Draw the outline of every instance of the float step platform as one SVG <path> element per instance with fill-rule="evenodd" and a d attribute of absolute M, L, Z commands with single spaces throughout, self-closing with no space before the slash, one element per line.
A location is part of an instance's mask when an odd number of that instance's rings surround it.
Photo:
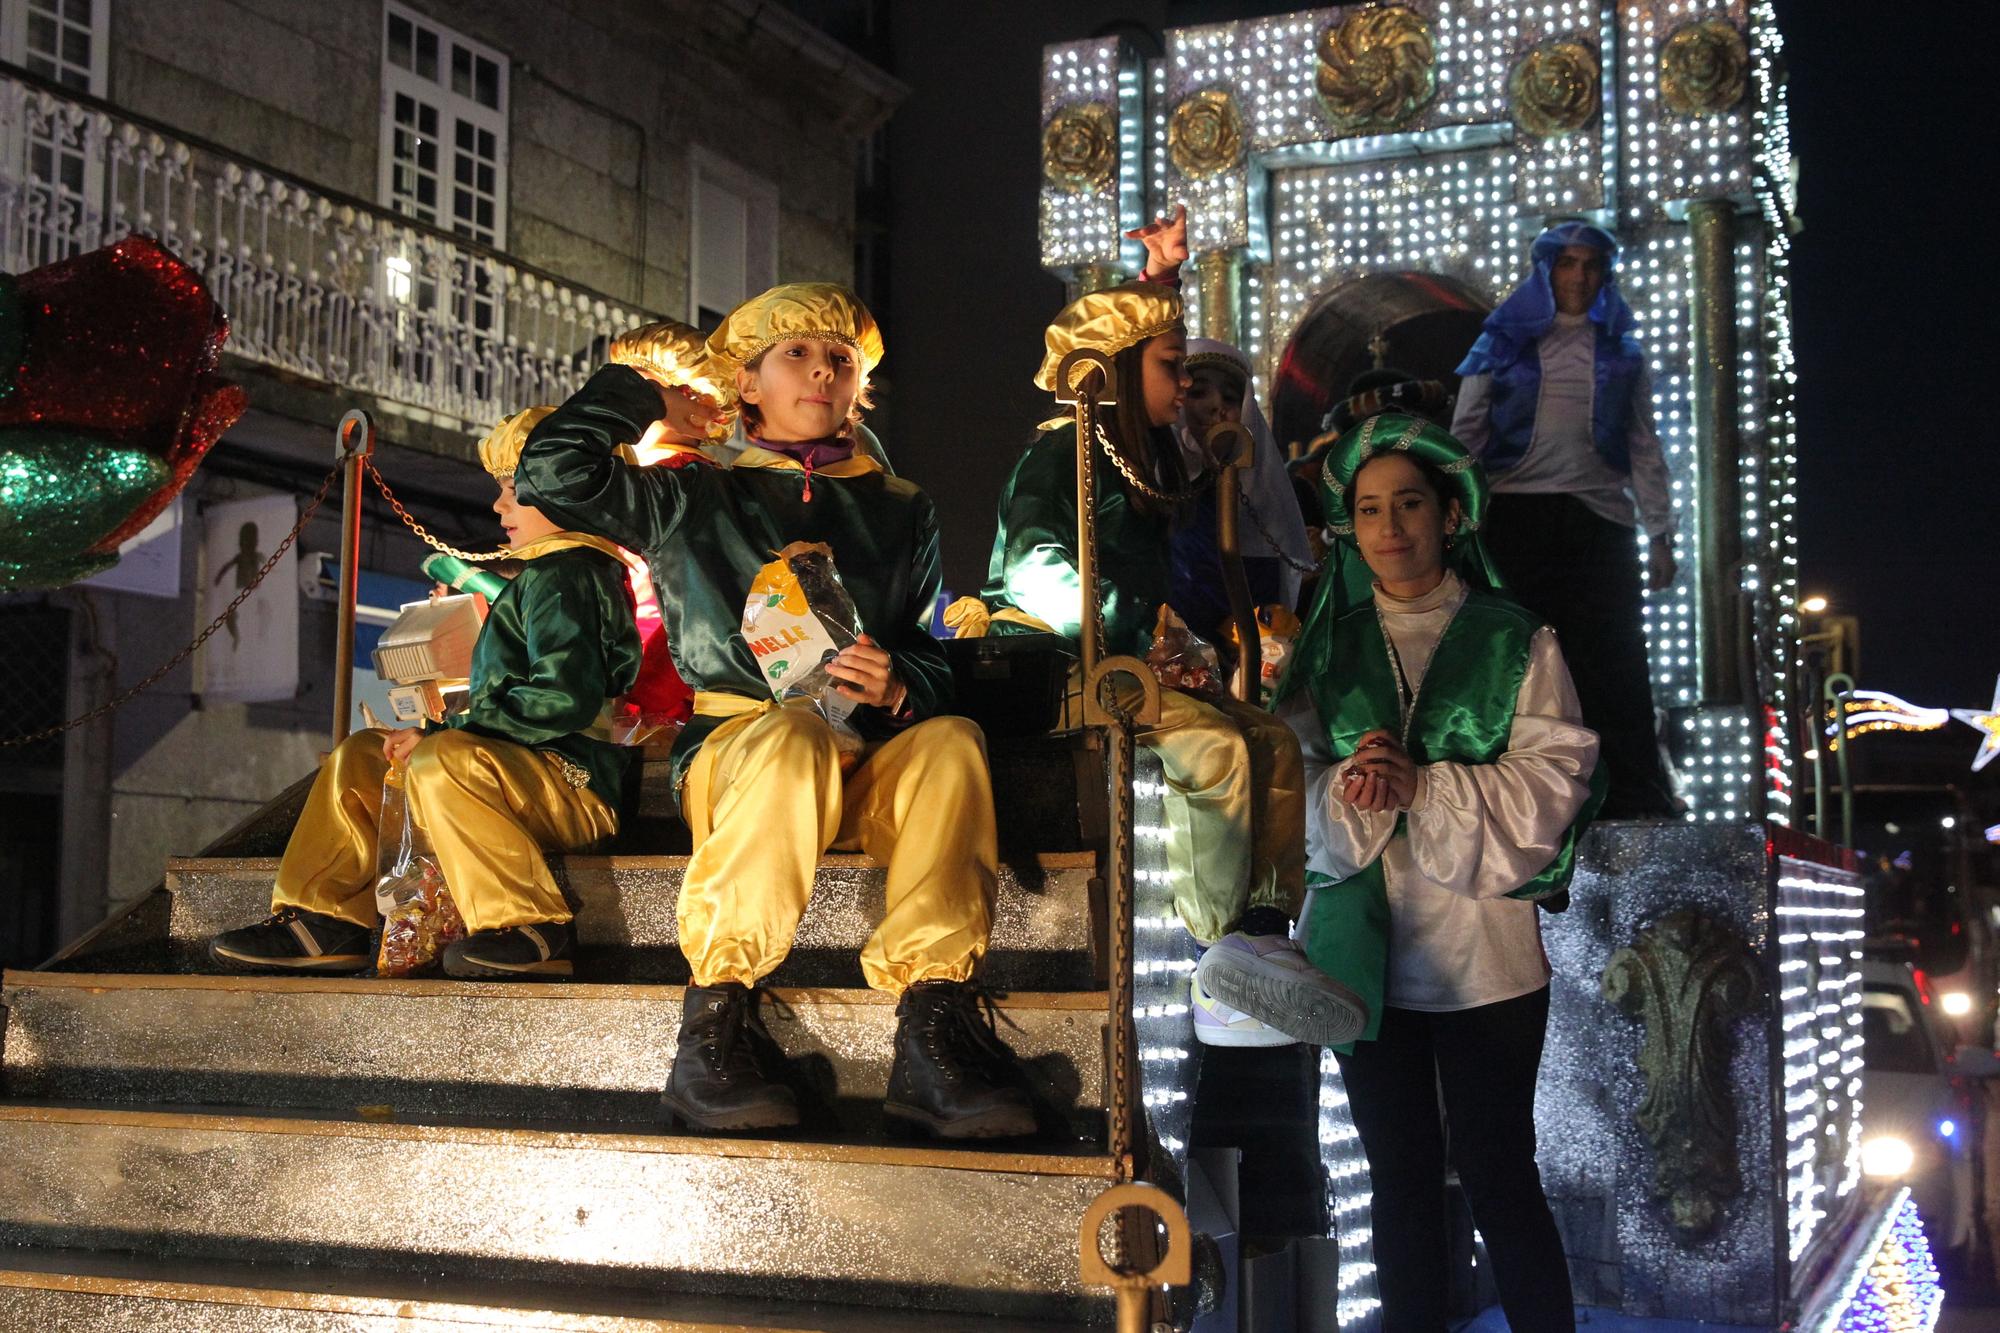
<path fill-rule="evenodd" d="M 457 1279 L 538 1281 L 1057 1318 L 1101 1316 L 1108 1302 L 1080 1288 L 1076 1245 L 1081 1214 L 1114 1177 L 1114 1162 L 1096 1150 L 674 1135 L 432 1119 L 411 1123 L 314 1114 L 234 1114 L 214 1109 L 0 1102 L 0 1228 L 0 1245 L 430 1273 Z"/>
<path fill-rule="evenodd" d="M 575 905 L 580 980 L 686 982 L 688 969 L 678 947 L 677 904 L 687 856 L 551 856 L 549 862 Z M 1091 853 L 1065 852 L 1002 863 L 991 940 L 981 976 L 1004 989 L 1061 990 L 1094 987 L 1088 886 L 1096 863 Z M 173 858 L 167 863 L 167 946 L 155 964 L 129 950 L 120 951 L 115 970 L 217 971 L 205 949 L 215 934 L 264 918 L 278 863 L 274 858 Z M 831 855 L 821 859 L 813 892 L 790 954 L 772 983 L 793 986 L 855 986 L 861 984 L 857 953 L 883 915 L 886 868 L 864 855 Z M 84 955 L 73 965 L 104 971 Z"/>
<path fill-rule="evenodd" d="M 543 1283 L 446 1281 L 399 1274 L 345 1274 L 326 1269 L 182 1259 L 152 1260 L 127 1255 L 0 1248 L 0 1329 L 58 1333 L 332 1333 L 787 1333 L 1079 1333 L 1087 1324 L 925 1310 L 857 1309 L 784 1300 L 586 1291 Z"/>
<path fill-rule="evenodd" d="M 6 1096 L 82 1101 L 187 1103 L 333 1110 L 382 1107 L 401 1115 L 469 1115 L 656 1123 L 685 993 L 680 986 L 355 978 L 8 972 L 0 996 L 7 1012 L 0 1085 Z M 896 1019 L 894 998 L 869 989 L 779 989 L 763 1009 L 767 1027 L 805 1082 L 809 1100 L 848 1131 L 875 1130 L 887 1084 Z M 1029 1066 L 1053 1132 L 1101 1140 L 1103 1129 L 1105 996 L 1104 992 L 1015 993 L 998 1000 L 1000 1031 Z"/>

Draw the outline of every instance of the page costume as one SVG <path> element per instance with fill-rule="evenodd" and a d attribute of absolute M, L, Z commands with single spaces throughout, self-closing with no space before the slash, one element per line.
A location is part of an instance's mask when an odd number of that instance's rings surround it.
<path fill-rule="evenodd" d="M 1204 944 L 1219 940 L 1248 907 L 1267 906 L 1295 916 L 1303 896 L 1303 789 L 1296 739 L 1262 709 L 1228 699 L 1213 703 L 1165 690 L 1158 724 L 1138 731 L 1137 740 L 1160 757 L 1167 781 L 1168 859 L 1181 921 Z M 1051 429 L 1027 448 L 1005 487 L 983 600 L 993 617 L 989 633 L 1052 630 L 1075 643 L 1081 632 L 1081 587 L 1076 554 L 1075 425 Z M 1136 489 L 1109 457 L 1109 445 L 1100 439 L 1097 504 L 1098 572 L 1103 587 L 1106 653 L 1145 656 L 1160 606 L 1168 600 L 1173 520 L 1164 511 L 1143 512 L 1134 502 Z M 1045 359 L 1035 383 L 1052 390 L 1057 363 L 1071 350 L 1086 346 L 1112 356 L 1182 324 L 1181 300 L 1171 288 L 1142 281 L 1087 295 L 1065 309 L 1047 331 Z"/>
<path fill-rule="evenodd" d="M 694 715 L 672 751 L 682 810 L 696 841 L 679 902 L 680 939 L 697 986 L 756 983 L 783 961 L 809 896 L 818 859 L 831 846 L 862 850 L 888 864 L 887 914 L 861 954 L 868 984 L 895 994 L 920 981 L 968 979 L 986 948 L 997 863 L 996 837 L 982 735 L 967 720 L 936 715 L 951 697 L 950 670 L 927 629 L 941 580 L 934 508 L 922 491 L 837 441 L 744 449 L 728 467 L 638 468 L 619 458 L 663 413 L 658 390 L 628 366 L 607 366 L 535 430 L 524 451 L 519 483 L 524 499 L 576 526 L 643 553 L 652 571 L 675 664 L 696 693 Z M 870 745 L 860 765 L 843 780 L 831 727 L 810 707 L 779 707 L 739 630 L 745 598 L 755 574 L 780 547 L 798 541 L 827 543 L 867 632 L 889 654 L 908 693 L 898 714 L 862 706 L 853 718 Z M 811 338 L 848 345 L 871 370 L 883 352 L 875 322 L 850 292 L 827 283 L 776 287 L 733 312 L 707 343 L 712 382 L 733 384 L 736 371 L 787 338 Z"/>
<path fill-rule="evenodd" d="M 494 601 L 474 647 L 469 705 L 417 744 L 408 761 L 406 792 L 413 818 L 429 835 L 444 877 L 469 930 L 476 932 L 571 920 L 571 913 L 545 862 L 543 846 L 574 850 L 613 836 L 628 805 L 633 751 L 611 744 L 601 731 L 609 702 L 631 687 L 642 655 L 622 561 L 613 545 L 589 534 L 562 531 L 511 550 L 525 566 Z M 388 766 L 379 730 L 352 733 L 325 760 L 280 865 L 272 900 L 274 910 L 295 907 L 365 926 L 373 925 L 381 792 Z M 481 461 L 496 479 L 512 474 L 533 412 L 504 421 L 480 446 Z"/>

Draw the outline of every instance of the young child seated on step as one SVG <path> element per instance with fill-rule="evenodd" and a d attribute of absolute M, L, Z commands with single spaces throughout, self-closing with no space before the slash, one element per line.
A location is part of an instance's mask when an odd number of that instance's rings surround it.
<path fill-rule="evenodd" d="M 618 456 L 673 407 L 661 388 L 626 366 L 608 365 L 532 433 L 522 457 L 523 496 L 574 526 L 644 553 L 653 572 L 676 665 L 696 692 L 694 718 L 675 743 L 674 762 L 694 847 L 679 899 L 679 940 L 692 974 L 664 1106 L 693 1127 L 723 1131 L 796 1125 L 800 1113 L 757 1020 L 762 981 L 784 960 L 812 890 L 818 858 L 831 847 L 860 850 L 887 864 L 886 914 L 859 956 L 867 984 L 900 998 L 887 1116 L 950 1138 L 1029 1133 L 1034 1117 L 972 979 L 988 943 L 998 855 L 983 735 L 964 718 L 937 716 L 951 693 L 945 656 L 926 630 L 941 581 L 934 507 L 923 493 L 856 448 L 856 429 L 883 343 L 873 318 L 850 290 L 829 283 L 781 285 L 737 307 L 709 339 L 710 379 L 734 388 L 749 444 L 728 467 L 638 468 Z M 834 729 L 811 703 L 779 704 L 741 631 L 746 594 L 774 553 L 794 542 L 825 543 L 866 631 L 828 665 L 865 743 L 858 762 L 844 775 Z"/>
<path fill-rule="evenodd" d="M 219 964 L 276 971 L 350 974 L 370 968 L 382 787 L 391 765 L 406 766 L 405 792 L 412 818 L 429 836 L 440 870 L 470 934 L 446 948 L 443 967 L 452 976 L 495 978 L 568 976 L 573 972 L 571 913 L 544 860 L 543 846 L 572 850 L 609 838 L 618 828 L 632 753 L 589 733 L 611 700 L 633 685 L 641 654 L 623 562 L 612 542 L 569 530 L 517 496 L 513 477 L 523 440 L 544 407 L 511 416 L 480 443 L 480 459 L 499 487 L 495 510 L 522 570 L 495 599 L 474 647 L 469 706 L 437 727 L 356 731 L 326 756 L 280 865 L 268 920 L 217 936 L 209 950 Z"/>

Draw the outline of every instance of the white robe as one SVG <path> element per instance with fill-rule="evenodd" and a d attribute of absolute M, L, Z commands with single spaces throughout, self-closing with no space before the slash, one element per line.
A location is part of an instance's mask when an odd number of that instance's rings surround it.
<path fill-rule="evenodd" d="M 1533 992 L 1546 984 L 1550 973 L 1540 938 L 1537 906 L 1507 897 L 1551 863 L 1588 795 L 1599 744 L 1596 733 L 1583 726 L 1573 685 L 1552 631 L 1543 627 L 1533 636 L 1506 752 L 1493 764 L 1437 762 L 1421 766 L 1404 837 L 1395 836 L 1398 811 L 1360 812 L 1337 795 L 1349 762 L 1334 763 L 1325 730 L 1307 690 L 1295 691 L 1278 712 L 1299 736 L 1305 760 L 1308 870 L 1345 880 L 1381 857 L 1391 920 L 1385 1004 L 1424 1011 L 1450 1011 L 1495 1003 Z M 1376 588 L 1376 605 L 1413 689 L 1418 689 L 1430 658 L 1467 590 L 1449 571 L 1439 588 L 1419 598 L 1400 600 Z M 1310 900 L 1297 931 L 1303 938 L 1312 907 Z M 1384 718 L 1381 725 L 1395 731 L 1398 719 Z"/>

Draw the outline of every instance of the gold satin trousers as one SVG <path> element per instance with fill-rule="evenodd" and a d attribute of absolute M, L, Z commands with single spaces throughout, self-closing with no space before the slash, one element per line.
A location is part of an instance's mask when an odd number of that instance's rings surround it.
<path fill-rule="evenodd" d="M 1296 734 L 1269 712 L 1230 697 L 1212 703 L 1162 687 L 1159 723 L 1136 729 L 1135 741 L 1158 756 L 1164 770 L 1168 868 L 1181 921 L 1200 944 L 1212 944 L 1251 906 L 1273 906 L 1295 919 L 1304 902 L 1305 848 L 1305 784 L 1302 755 Z M 1080 677 L 1072 674 L 1068 724 L 1077 725 L 1081 701 Z M 1120 705 L 1135 709 L 1141 700 L 1137 688 L 1119 689 Z"/>
<path fill-rule="evenodd" d="M 524 924 L 569 921 L 572 914 L 548 868 L 542 847 L 574 850 L 616 833 L 617 815 L 591 791 L 570 786 L 551 757 L 515 743 L 448 729 L 427 736 L 411 752 L 405 777 L 405 796 L 414 822 L 427 833 L 447 887 L 470 931 L 493 930 Z M 296 907 L 372 927 L 377 915 L 374 896 L 384 779 L 389 769 L 380 731 L 356 731 L 325 757 L 284 855 L 272 897 L 273 908 Z"/>
<path fill-rule="evenodd" d="M 860 951 L 861 968 L 870 987 L 894 994 L 921 980 L 969 980 L 987 946 L 996 887 L 997 835 L 983 733 L 963 717 L 939 717 L 916 723 L 887 742 L 871 746 L 843 779 L 833 730 L 809 704 L 741 710 L 708 736 L 690 765 L 683 802 L 695 839 L 678 906 L 679 937 L 696 986 L 733 981 L 752 986 L 785 958 L 811 893 L 818 860 L 829 849 L 862 852 L 887 865 L 885 914 Z"/>

